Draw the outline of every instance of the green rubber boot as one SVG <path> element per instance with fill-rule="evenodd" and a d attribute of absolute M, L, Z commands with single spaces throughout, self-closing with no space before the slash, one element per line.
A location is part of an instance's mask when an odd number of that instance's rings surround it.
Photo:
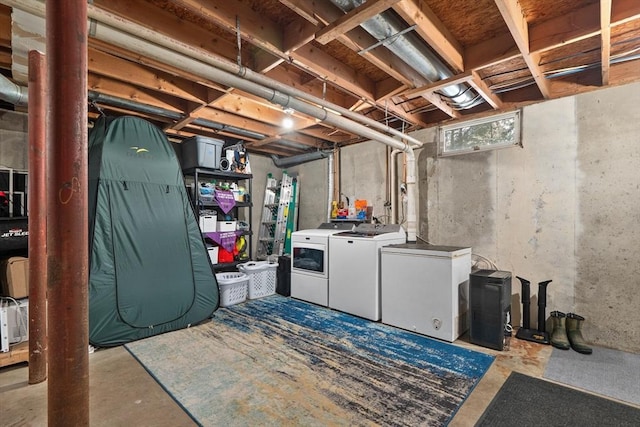
<path fill-rule="evenodd" d="M 566 318 L 566 330 L 569 342 L 572 349 L 580 353 L 585 354 L 592 354 L 592 348 L 586 345 L 581 332 L 582 323 L 585 319 L 583 317 L 573 313 L 567 313 Z"/>
<path fill-rule="evenodd" d="M 566 317 L 565 313 L 557 311 L 551 312 L 552 327 L 551 344 L 558 349 L 567 350 L 571 348 L 567 335 L 567 330 L 565 324 Z"/>

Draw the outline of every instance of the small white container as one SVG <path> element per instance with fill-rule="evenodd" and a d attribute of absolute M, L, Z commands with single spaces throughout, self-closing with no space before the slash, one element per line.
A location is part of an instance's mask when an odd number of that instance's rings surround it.
<path fill-rule="evenodd" d="M 222 232 L 225 231 L 236 231 L 236 221 L 218 221 L 216 224 L 216 231 Z"/>
<path fill-rule="evenodd" d="M 211 264 L 217 264 L 218 262 L 218 255 L 219 247 L 217 246 L 207 246 L 207 250 Z"/>
<path fill-rule="evenodd" d="M 217 219 L 215 215 L 200 215 L 199 221 L 199 225 L 201 230 L 201 232 L 205 233 L 206 232 L 215 232 L 216 230 L 217 223 Z"/>

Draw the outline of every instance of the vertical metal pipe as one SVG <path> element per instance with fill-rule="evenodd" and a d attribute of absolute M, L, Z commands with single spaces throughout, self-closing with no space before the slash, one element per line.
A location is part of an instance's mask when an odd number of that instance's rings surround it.
<path fill-rule="evenodd" d="M 49 82 L 50 118 L 48 122 L 48 208 L 48 309 L 49 343 L 48 426 L 89 426 L 88 313 L 88 213 L 87 178 L 87 2 L 82 0 L 46 1 L 46 39 Z"/>
<path fill-rule="evenodd" d="M 46 119 L 47 109 L 46 86 L 46 58 L 39 52 L 32 50 L 28 56 L 28 97 L 29 101 L 28 114 L 28 130 L 29 152 L 28 160 L 29 180 L 28 214 L 29 232 L 28 242 L 29 278 L 29 384 L 39 383 L 47 379 L 47 312 L 46 293 L 47 289 L 46 228 Z"/>
<path fill-rule="evenodd" d="M 331 220 L 332 204 L 333 200 L 334 184 L 334 150 L 329 155 L 327 160 L 328 168 L 328 189 L 327 193 L 328 197 L 327 204 L 327 215 L 326 222 L 330 222 Z"/>

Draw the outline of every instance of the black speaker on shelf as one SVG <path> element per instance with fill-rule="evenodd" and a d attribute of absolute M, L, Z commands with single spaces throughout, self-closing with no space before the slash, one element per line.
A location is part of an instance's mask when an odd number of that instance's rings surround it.
<path fill-rule="evenodd" d="M 220 170 L 225 171 L 231 171 L 232 166 L 230 161 L 226 158 L 225 159 L 224 157 L 220 159 L 220 164 L 219 162 L 220 168 Z"/>
<path fill-rule="evenodd" d="M 510 336 L 511 296 L 511 272 L 495 270 L 478 270 L 471 273 L 469 277 L 470 332 L 470 339 L 471 343 L 498 350 L 504 350 L 505 336 Z"/>

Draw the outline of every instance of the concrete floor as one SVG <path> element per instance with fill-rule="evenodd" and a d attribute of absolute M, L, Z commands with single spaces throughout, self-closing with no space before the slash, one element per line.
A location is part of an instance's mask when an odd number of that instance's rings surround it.
<path fill-rule="evenodd" d="M 178 427 L 196 425 L 190 418 L 122 346 L 97 351 L 90 355 L 90 417 L 92 426 L 167 426 Z M 451 426 L 470 426 L 475 423 L 511 372 L 516 371 L 541 378 L 552 348 L 512 338 L 510 350 L 502 352 L 471 345 L 464 336 L 454 344 L 495 355 L 496 360 L 453 419 Z M 35 385 L 28 385 L 28 365 L 24 363 L 0 369 L 0 426 L 43 426 L 47 424 L 47 382 Z"/>

